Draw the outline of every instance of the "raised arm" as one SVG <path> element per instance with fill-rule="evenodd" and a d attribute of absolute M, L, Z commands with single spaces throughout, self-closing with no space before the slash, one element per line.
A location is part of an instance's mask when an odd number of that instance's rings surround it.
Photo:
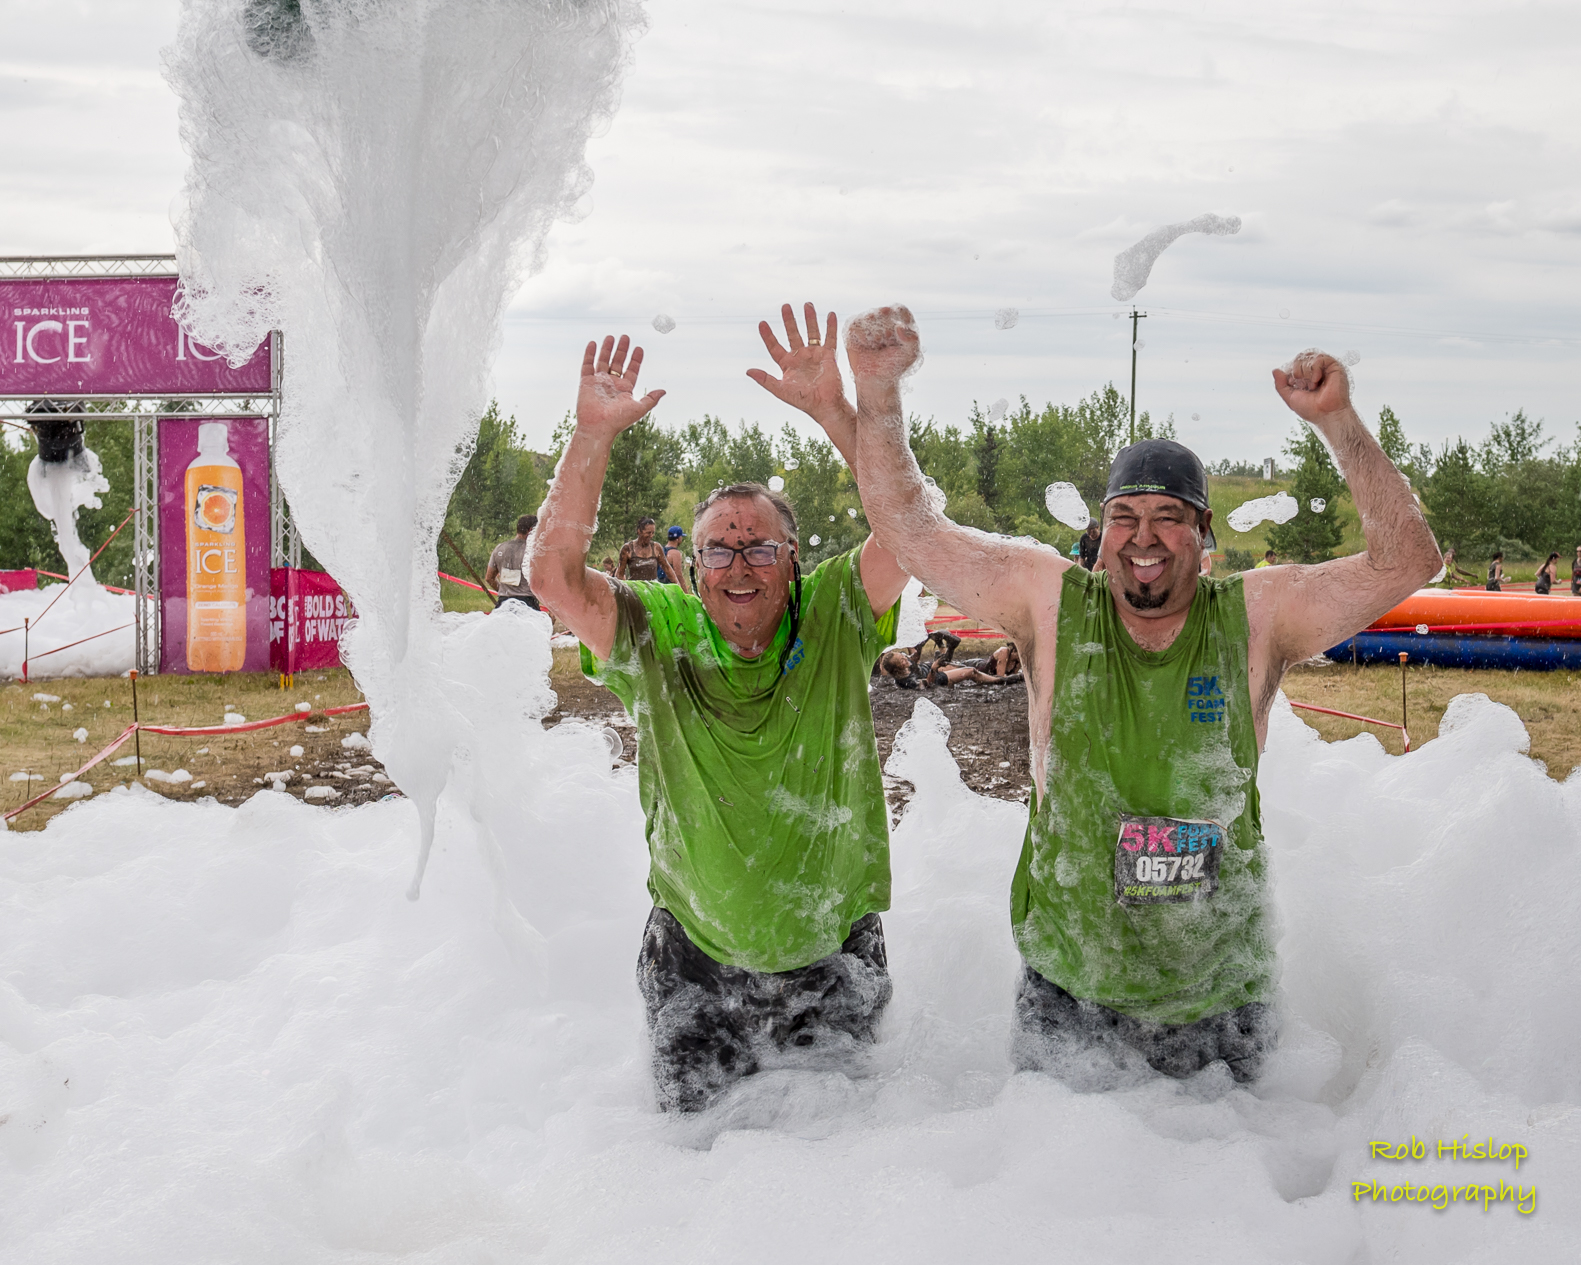
<path fill-rule="evenodd" d="M 531 539 L 529 582 L 532 590 L 600 659 L 610 655 L 616 632 L 616 608 L 608 577 L 585 563 L 595 528 L 599 498 L 614 438 L 649 412 L 666 393 L 659 389 L 639 398 L 633 395 L 643 357 L 642 348 L 633 348 L 627 361 L 629 339 L 623 335 L 617 344 L 612 336 L 586 346 L 577 401 L 577 424 L 563 454 Z"/>
<path fill-rule="evenodd" d="M 1274 386 L 1291 410 L 1319 431 L 1333 451 L 1359 513 L 1366 546 L 1364 553 L 1309 567 L 1274 567 L 1248 573 L 1245 584 L 1254 655 L 1273 671 L 1269 695 L 1284 667 L 1322 652 L 1362 630 L 1430 579 L 1442 565 L 1438 547 L 1404 476 L 1396 469 L 1351 406 L 1348 373 L 1336 359 L 1318 352 L 1306 352 L 1286 370 L 1274 371 Z"/>
<path fill-rule="evenodd" d="M 759 332 L 770 355 L 783 376 L 777 379 L 761 369 L 747 369 L 748 376 L 783 402 L 808 414 L 819 424 L 854 475 L 860 494 L 862 483 L 856 439 L 856 411 L 846 399 L 837 359 L 837 316 L 828 312 L 824 338 L 820 338 L 818 317 L 813 303 L 803 305 L 807 334 L 805 343 L 790 304 L 782 305 L 782 315 L 788 343 L 782 347 L 767 321 L 760 322 Z M 890 550 L 881 545 L 874 534 L 863 543 L 859 572 L 875 616 L 881 615 L 897 602 L 909 577 Z"/>
<path fill-rule="evenodd" d="M 902 567 L 963 612 L 992 625 L 1018 641 L 1030 641 L 1043 613 L 1057 603 L 1061 576 L 1071 564 L 1051 548 L 957 525 L 936 505 L 908 444 L 900 390 L 901 379 L 920 359 L 919 337 L 908 309 L 898 306 L 878 309 L 856 319 L 847 328 L 846 347 L 856 384 L 856 441 L 860 470 L 859 487 L 875 540 L 894 554 Z"/>

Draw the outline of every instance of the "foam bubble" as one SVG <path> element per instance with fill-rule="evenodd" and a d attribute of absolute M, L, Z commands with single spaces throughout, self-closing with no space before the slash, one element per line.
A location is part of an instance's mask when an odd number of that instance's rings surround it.
<path fill-rule="evenodd" d="M 1314 514 L 1322 514 L 1326 508 L 1327 503 L 1324 498 L 1312 498 L 1309 503 L 1309 507 Z"/>
<path fill-rule="evenodd" d="M 999 398 L 990 406 L 988 416 L 991 421 L 997 421 L 1004 417 L 1009 407 L 1008 400 L 1004 398 Z"/>
<path fill-rule="evenodd" d="M 1237 532 L 1249 531 L 1263 521 L 1271 521 L 1277 524 L 1287 522 L 1297 514 L 1300 506 L 1288 492 L 1282 491 L 1275 494 L 1247 501 L 1231 511 L 1227 517 L 1228 525 Z"/>
<path fill-rule="evenodd" d="M 1015 327 L 1019 320 L 1019 310 L 1013 307 L 1006 307 L 997 310 L 994 317 L 994 325 L 997 330 L 1007 330 Z"/>
<path fill-rule="evenodd" d="M 767 485 L 770 490 L 776 492 L 782 492 L 785 486 L 785 480 L 780 475 L 774 475 L 769 478 Z"/>
<path fill-rule="evenodd" d="M 1242 221 L 1236 216 L 1223 217 L 1213 214 L 1203 214 L 1185 222 L 1165 226 L 1155 230 L 1115 257 L 1111 297 L 1122 302 L 1130 301 L 1147 283 L 1152 268 L 1163 251 L 1182 235 L 1197 232 L 1213 235 L 1238 234 Z"/>
<path fill-rule="evenodd" d="M 1088 526 L 1092 516 L 1079 490 L 1070 482 L 1056 482 L 1047 486 L 1045 494 L 1045 504 L 1050 514 L 1058 521 L 1074 529 L 1085 530 Z"/>
<path fill-rule="evenodd" d="M 668 334 L 676 328 L 676 322 L 673 317 L 665 314 L 659 314 L 654 317 L 651 323 L 653 328 L 661 334 Z"/>

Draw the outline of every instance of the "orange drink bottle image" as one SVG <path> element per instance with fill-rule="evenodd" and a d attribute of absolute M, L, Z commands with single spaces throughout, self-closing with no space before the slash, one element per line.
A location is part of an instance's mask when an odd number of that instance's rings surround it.
<path fill-rule="evenodd" d="M 197 672 L 227 672 L 241 669 L 246 658 L 246 581 L 243 489 L 241 469 L 229 453 L 227 422 L 207 422 L 199 424 L 198 454 L 185 471 L 187 586 L 187 623 L 186 656 L 188 669 Z"/>

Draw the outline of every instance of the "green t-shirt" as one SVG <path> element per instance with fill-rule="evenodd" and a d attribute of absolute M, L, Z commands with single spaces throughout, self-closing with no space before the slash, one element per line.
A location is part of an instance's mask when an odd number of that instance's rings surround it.
<path fill-rule="evenodd" d="M 660 582 L 616 583 L 617 631 L 611 657 L 601 663 L 583 646 L 583 672 L 619 696 L 638 727 L 639 786 L 650 856 L 649 889 L 655 904 L 671 912 L 697 946 L 718 961 L 759 971 L 793 970 L 838 951 L 856 919 L 889 906 L 888 817 L 868 696 L 871 666 L 896 633 L 899 603 L 875 621 L 854 551 L 826 561 L 804 579 L 799 634 L 780 676 L 779 657 L 789 635 L 789 611 L 771 647 L 755 660 L 742 657 L 729 645 L 695 596 Z"/>
<path fill-rule="evenodd" d="M 1068 992 L 1136 1018 L 1164 1024 L 1186 1023 L 1272 998 L 1273 952 L 1268 940 L 1255 730 L 1248 681 L 1248 628 L 1242 580 L 1201 577 L 1186 623 L 1173 644 L 1161 653 L 1140 649 L 1121 623 L 1105 576 L 1072 568 L 1064 573 L 1057 628 L 1056 673 L 1044 798 L 1033 803 L 1029 829 L 1012 888 L 1012 923 L 1019 947 L 1032 968 Z"/>

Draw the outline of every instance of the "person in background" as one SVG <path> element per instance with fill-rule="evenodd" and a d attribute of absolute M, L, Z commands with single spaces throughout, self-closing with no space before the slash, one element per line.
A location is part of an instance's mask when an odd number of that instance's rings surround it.
<path fill-rule="evenodd" d="M 606 574 L 612 577 L 616 574 L 616 564 L 615 559 L 611 556 L 606 555 L 603 559 L 600 565 L 600 569 Z"/>
<path fill-rule="evenodd" d="M 1473 575 L 1460 569 L 1455 560 L 1455 550 L 1452 548 L 1445 551 L 1443 556 L 1444 564 L 1444 578 L 1442 582 L 1450 588 L 1456 587 L 1457 583 L 1474 584 L 1477 578 Z"/>
<path fill-rule="evenodd" d="M 679 584 L 683 592 L 690 595 L 693 591 L 686 572 L 685 558 L 682 549 L 684 538 L 684 531 L 679 525 L 669 527 L 663 555 L 664 570 L 668 573 L 664 578 L 669 582 Z"/>
<path fill-rule="evenodd" d="M 1571 589 L 1571 595 L 1581 596 L 1581 546 L 1577 546 L 1572 566 Z"/>
<path fill-rule="evenodd" d="M 1254 569 L 1259 569 L 1276 566 L 1277 564 L 1277 555 L 1273 549 L 1269 549 L 1265 551 L 1263 559 L 1255 564 Z"/>
<path fill-rule="evenodd" d="M 1558 563 L 1559 556 L 1558 552 L 1552 552 L 1537 573 L 1535 587 L 1535 593 L 1542 595 L 1547 595 L 1551 593 L 1552 586 L 1557 579 Z"/>
<path fill-rule="evenodd" d="M 1502 550 L 1494 554 L 1487 570 L 1486 591 L 1495 592 L 1501 592 L 1504 579 Z"/>
<path fill-rule="evenodd" d="M 1097 519 L 1090 519 L 1087 529 L 1078 542 L 1080 565 L 1090 572 L 1098 560 L 1101 542 L 1101 528 Z"/>
<path fill-rule="evenodd" d="M 620 551 L 616 577 L 622 580 L 654 581 L 668 578 L 664 573 L 663 558 L 664 550 L 655 539 L 656 523 L 652 516 L 644 516 L 638 519 L 636 537 L 623 545 Z"/>
<path fill-rule="evenodd" d="M 529 586 L 524 566 L 524 558 L 529 536 L 537 522 L 537 515 L 523 514 L 516 521 L 517 534 L 514 538 L 500 543 L 492 551 L 484 577 L 485 585 L 494 590 L 495 609 L 508 601 L 521 602 L 536 610 L 541 609 L 540 603 Z"/>

